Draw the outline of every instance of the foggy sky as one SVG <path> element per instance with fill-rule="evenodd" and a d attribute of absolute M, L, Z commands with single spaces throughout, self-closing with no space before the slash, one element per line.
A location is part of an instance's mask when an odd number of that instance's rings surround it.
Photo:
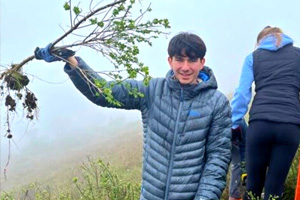
<path fill-rule="evenodd" d="M 169 67 L 167 61 L 167 46 L 170 38 L 181 31 L 189 31 L 200 35 L 207 47 L 206 65 L 212 68 L 217 79 L 220 91 L 226 94 L 232 93 L 237 86 L 243 60 L 254 48 L 256 37 L 259 31 L 267 25 L 279 26 L 299 44 L 300 36 L 300 26 L 296 23 L 300 22 L 300 0 L 288 0 L 284 1 L 276 0 L 226 0 L 222 1 L 210 0 L 189 0 L 185 1 L 163 0 L 153 0 L 151 6 L 153 10 L 147 17 L 152 18 L 168 18 L 171 25 L 170 33 L 167 37 L 163 36 L 155 41 L 152 48 L 146 46 L 140 49 L 140 59 L 148 66 L 153 77 L 164 77 Z M 39 147 L 47 147 L 48 151 L 58 146 L 79 146 L 84 142 L 80 134 L 88 132 L 92 137 L 105 135 L 105 130 L 109 130 L 114 126 L 122 126 L 121 121 L 125 124 L 135 121 L 140 123 L 140 113 L 136 111 L 123 111 L 98 107 L 91 103 L 77 91 L 63 71 L 63 62 L 49 63 L 34 60 L 23 68 L 29 74 L 33 74 L 29 88 L 38 96 L 39 120 L 29 123 L 24 118 L 22 109 L 18 109 L 13 122 L 12 131 L 15 143 L 11 143 L 11 160 L 10 165 L 15 165 L 15 160 L 25 159 L 28 154 L 22 153 L 29 149 L 40 156 L 49 155 Z M 67 30 L 68 20 L 68 13 L 64 11 L 62 7 L 64 2 L 59 0 L 37 0 L 21 1 L 1 0 L 0 5 L 1 12 L 0 33 L 0 64 L 6 67 L 12 63 L 18 63 L 33 54 L 34 49 L 38 46 L 42 47 L 53 41 L 63 34 L 62 26 Z M 98 54 L 88 49 L 81 48 L 76 50 L 76 54 L 81 56 L 92 67 L 97 71 L 111 69 L 111 65 Z M 5 133 L 5 112 L 3 104 L 0 112 L 1 148 L 1 169 L 0 176 L 3 180 L 3 168 L 7 160 L 8 140 L 3 137 Z M 26 173 L 35 169 L 23 169 L 20 173 Z M 143 1 L 143 8 L 147 7 L 149 1 Z M 34 151 L 35 145 L 38 150 Z"/>

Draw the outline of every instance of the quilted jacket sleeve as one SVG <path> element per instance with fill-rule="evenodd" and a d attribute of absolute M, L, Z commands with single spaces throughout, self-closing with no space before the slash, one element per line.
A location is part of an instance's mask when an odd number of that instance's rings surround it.
<path fill-rule="evenodd" d="M 92 102 L 99 106 L 120 108 L 125 109 L 140 109 L 144 104 L 145 106 L 146 98 L 139 97 L 135 97 L 131 95 L 127 88 L 124 84 L 116 84 L 112 89 L 112 94 L 114 98 L 121 103 L 120 107 L 114 105 L 108 102 L 106 99 L 93 84 L 95 80 L 104 81 L 108 86 L 111 82 L 106 81 L 88 66 L 80 57 L 76 57 L 79 64 L 77 69 L 71 68 L 67 63 L 64 69 L 77 89 Z M 136 89 L 140 92 L 146 95 L 146 87 L 142 81 L 128 80 L 130 81 L 126 81 L 131 87 Z"/>
<path fill-rule="evenodd" d="M 226 177 L 230 161 L 231 155 L 231 109 L 228 101 L 223 94 L 219 93 L 216 98 L 218 99 L 215 107 L 214 108 L 213 117 L 209 133 L 207 137 L 206 152 L 206 161 L 200 181 L 197 194 L 194 200 L 219 200 L 224 189 L 226 185 Z"/>

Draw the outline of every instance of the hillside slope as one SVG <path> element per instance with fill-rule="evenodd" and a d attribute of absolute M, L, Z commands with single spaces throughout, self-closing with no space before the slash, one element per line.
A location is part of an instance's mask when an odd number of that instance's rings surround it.
<path fill-rule="evenodd" d="M 72 138 L 65 138 L 60 142 L 47 147 L 46 146 L 37 148 L 38 145 L 32 147 L 32 149 L 25 149 L 17 155 L 12 155 L 6 174 L 7 179 L 5 181 L 1 171 L 1 191 L 10 190 L 14 190 L 24 185 L 34 182 L 45 183 L 43 184 L 61 186 L 72 180 L 72 177 L 79 173 L 79 167 L 82 163 L 87 161 L 87 156 L 93 159 L 101 159 L 105 162 L 110 164 L 112 168 L 119 174 L 121 179 L 128 180 L 139 183 L 141 175 L 142 143 L 142 138 L 141 123 L 138 121 L 119 127 L 109 127 L 101 132 L 102 137 L 96 132 L 100 132 L 96 129 L 94 134 L 88 134 L 82 133 L 81 138 L 76 138 L 76 142 L 72 141 Z"/>

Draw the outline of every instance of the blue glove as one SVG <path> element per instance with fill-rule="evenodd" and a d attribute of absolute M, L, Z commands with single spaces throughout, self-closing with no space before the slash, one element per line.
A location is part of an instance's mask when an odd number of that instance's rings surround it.
<path fill-rule="evenodd" d="M 62 61 L 60 60 L 66 59 L 76 54 L 75 53 L 75 52 L 71 50 L 67 49 L 56 49 L 52 50 L 52 45 L 50 42 L 45 48 L 41 48 L 37 47 L 34 52 L 35 58 L 39 60 L 43 60 L 47 62 Z"/>

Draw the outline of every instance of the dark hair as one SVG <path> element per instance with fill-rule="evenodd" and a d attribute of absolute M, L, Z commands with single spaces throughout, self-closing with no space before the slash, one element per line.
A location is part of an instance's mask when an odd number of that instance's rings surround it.
<path fill-rule="evenodd" d="M 206 51 L 206 47 L 205 44 L 202 39 L 198 36 L 197 35 L 185 32 L 182 32 L 172 38 L 169 43 L 168 49 L 168 53 L 170 57 L 176 56 L 186 56 L 190 58 L 198 58 L 203 59 L 205 55 Z"/>

